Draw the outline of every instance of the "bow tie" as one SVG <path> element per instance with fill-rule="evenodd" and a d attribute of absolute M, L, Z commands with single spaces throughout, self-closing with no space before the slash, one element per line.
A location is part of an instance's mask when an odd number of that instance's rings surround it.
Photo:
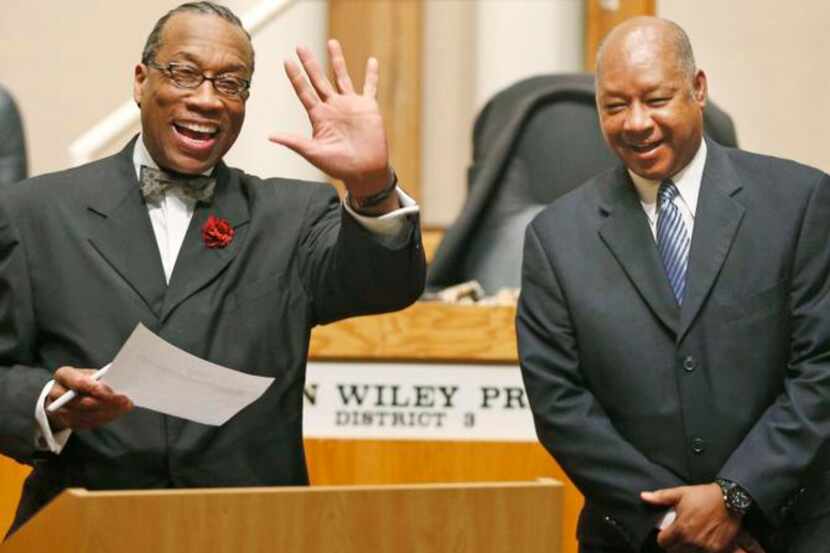
<path fill-rule="evenodd" d="M 214 177 L 200 175 L 196 176 L 184 175 L 172 173 L 146 166 L 141 166 L 141 191 L 145 201 L 156 203 L 160 201 L 168 190 L 176 190 L 183 196 L 206 203 L 210 203 L 213 197 L 216 181 Z"/>

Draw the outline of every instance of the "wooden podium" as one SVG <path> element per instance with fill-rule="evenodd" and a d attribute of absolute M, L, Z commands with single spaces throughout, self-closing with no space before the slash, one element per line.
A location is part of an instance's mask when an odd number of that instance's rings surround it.
<path fill-rule="evenodd" d="M 561 553 L 577 553 L 576 528 L 584 497 L 539 442 L 410 440 L 324 439 L 306 437 L 305 444 L 311 484 L 371 484 L 531 480 L 547 476 L 564 484 L 563 505 L 561 511 L 562 539 Z M 316 361 L 382 361 L 412 363 L 415 371 L 419 363 L 427 364 L 448 362 L 475 365 L 519 365 L 514 327 L 516 310 L 513 306 L 452 305 L 420 302 L 402 311 L 383 315 L 353 318 L 313 329 L 309 359 Z"/>
<path fill-rule="evenodd" d="M 204 489 L 170 491 L 90 492 L 78 488 L 65 491 L 0 547 L 0 553 L 116 553 L 239 553 L 303 552 L 308 553 L 426 553 L 449 551 L 460 553 L 547 553 L 559 551 L 562 486 L 551 481 L 475 484 L 268 488 Z"/>
<path fill-rule="evenodd" d="M 535 441 L 520 442 L 476 441 L 332 439 L 306 437 L 305 446 L 312 487 L 339 485 L 425 484 L 439 482 L 484 482 L 534 480 L 540 477 L 553 478 L 563 483 L 563 501 L 554 522 L 562 527 L 561 553 L 576 553 L 575 528 L 583 500 L 576 488 L 546 451 Z M 403 311 L 385 315 L 350 319 L 314 329 L 309 357 L 315 361 L 390 361 L 416 364 L 440 362 L 511 365 L 518 365 L 514 329 L 515 307 L 460 306 L 426 303 L 418 303 Z M 5 458 L 0 458 L 0 537 L 10 524 L 26 469 Z M 527 512 L 547 516 L 538 505 Z M 559 553 L 559 549 L 549 548 L 550 553 Z"/>

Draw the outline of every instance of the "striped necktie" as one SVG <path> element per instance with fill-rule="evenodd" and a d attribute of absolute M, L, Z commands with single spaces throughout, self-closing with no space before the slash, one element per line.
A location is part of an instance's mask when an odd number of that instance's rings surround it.
<path fill-rule="evenodd" d="M 668 279 L 678 304 L 682 304 L 685 292 L 688 261 L 690 245 L 690 236 L 679 209 L 673 201 L 679 193 L 677 188 L 671 179 L 667 179 L 662 182 L 658 191 L 658 212 L 656 236 L 658 249 L 664 265 Z"/>

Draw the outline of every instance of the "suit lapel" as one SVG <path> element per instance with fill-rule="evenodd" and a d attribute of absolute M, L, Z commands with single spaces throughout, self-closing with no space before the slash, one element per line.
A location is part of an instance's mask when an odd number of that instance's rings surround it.
<path fill-rule="evenodd" d="M 140 297 L 154 314 L 159 315 L 165 293 L 166 285 L 160 255 L 148 213 L 140 192 L 132 160 L 135 138 L 120 153 L 104 162 L 102 176 L 90 185 L 91 194 L 86 203 L 92 219 L 89 234 L 89 240 L 95 250 L 100 254 Z"/>
<path fill-rule="evenodd" d="M 216 194 L 211 205 L 198 203 L 174 267 L 161 314 L 162 321 L 166 320 L 177 306 L 215 279 L 237 254 L 244 243 L 249 219 L 248 203 L 238 178 L 221 162 L 217 167 L 217 177 Z M 202 237 L 202 228 L 210 215 L 226 219 L 233 226 L 235 233 L 230 243 L 224 248 L 207 248 Z"/>
<path fill-rule="evenodd" d="M 734 198 L 741 188 L 739 179 L 732 169 L 720 147 L 711 141 L 707 142 L 708 151 L 695 218 L 694 229 L 689 257 L 686 293 L 681 312 L 681 321 L 678 331 L 678 341 L 683 338 L 699 312 L 718 276 L 742 221 L 744 209 Z"/>
<path fill-rule="evenodd" d="M 622 267 L 633 284 L 652 311 L 669 330 L 676 334 L 680 313 L 666 277 L 647 219 L 633 185 L 624 168 L 620 166 L 610 179 L 601 185 L 602 202 L 599 210 L 607 217 L 599 232 L 600 236 Z"/>

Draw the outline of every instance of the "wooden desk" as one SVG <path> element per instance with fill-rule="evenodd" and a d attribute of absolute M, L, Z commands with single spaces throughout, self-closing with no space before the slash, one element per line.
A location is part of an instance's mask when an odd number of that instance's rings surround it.
<path fill-rule="evenodd" d="M 581 495 L 543 448 L 534 442 L 433 441 L 331 439 L 306 438 L 305 445 L 312 485 L 427 483 L 437 482 L 532 480 L 541 477 L 552 477 L 565 484 L 562 520 L 563 553 L 576 553 L 575 527 L 582 500 Z M 314 329 L 309 357 L 318 361 L 384 360 L 416 363 L 445 362 L 518 364 L 514 332 L 515 309 L 511 307 L 452 306 L 427 303 L 419 303 L 401 312 L 378 316 L 355 318 Z M 0 457 L 0 532 L 4 532 L 10 523 L 26 469 Z"/>
<path fill-rule="evenodd" d="M 559 550 L 562 484 L 547 479 L 535 482 L 414 484 L 373 486 L 335 486 L 116 491 L 65 490 L 6 543 L 0 546 L 2 553 L 74 553 L 85 552 L 106 553 L 268 553 L 281 552 L 326 553 L 415 553 L 451 551 L 455 553 L 546 553 Z"/>
<path fill-rule="evenodd" d="M 565 484 L 562 518 L 562 553 L 577 553 L 576 525 L 583 498 L 561 469 L 538 442 L 331 440 L 305 438 L 305 445 L 312 484 L 378 484 L 471 481 L 527 480 L 551 476 Z M 515 307 L 484 307 L 418 303 L 403 311 L 379 316 L 354 318 L 314 329 L 309 358 L 320 361 L 381 359 L 398 362 L 458 362 L 480 364 L 495 363 L 518 364 L 514 325 Z"/>
<path fill-rule="evenodd" d="M 4 537 L 13 520 L 16 507 L 19 500 L 23 481 L 29 472 L 29 467 L 24 465 L 19 464 L 7 457 L 0 455 L 0 541 Z"/>

